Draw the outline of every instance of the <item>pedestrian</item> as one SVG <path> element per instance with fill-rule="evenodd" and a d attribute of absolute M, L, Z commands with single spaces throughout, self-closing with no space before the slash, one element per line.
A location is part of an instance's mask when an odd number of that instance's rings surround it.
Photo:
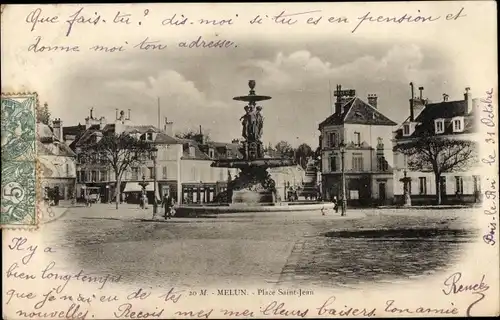
<path fill-rule="evenodd" d="M 334 209 L 337 214 L 338 212 L 338 201 L 336 196 L 334 196 L 332 201 L 334 205 Z"/>
<path fill-rule="evenodd" d="M 165 219 L 171 219 L 172 212 L 173 206 L 173 199 L 167 194 L 165 194 L 163 199 L 162 202 L 162 206 L 164 209 L 164 215 Z"/>

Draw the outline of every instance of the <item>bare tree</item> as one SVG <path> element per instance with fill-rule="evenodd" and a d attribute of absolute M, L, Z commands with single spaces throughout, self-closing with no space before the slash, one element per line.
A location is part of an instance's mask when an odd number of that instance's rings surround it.
<path fill-rule="evenodd" d="M 408 157 L 408 166 L 411 171 L 433 172 L 435 177 L 436 199 L 437 204 L 441 204 L 441 187 L 440 182 L 442 174 L 447 172 L 462 171 L 467 170 L 473 162 L 477 160 L 477 146 L 475 142 L 466 140 L 461 140 L 458 138 L 437 136 L 428 134 L 421 138 L 406 142 L 402 142 L 394 147 L 394 151 L 402 153 Z"/>
<path fill-rule="evenodd" d="M 111 133 L 92 143 L 88 144 L 81 152 L 85 161 L 92 163 L 98 163 L 112 169 L 116 178 L 115 186 L 116 208 L 117 210 L 120 201 L 121 185 L 122 176 L 127 169 L 134 166 L 142 164 L 148 157 L 153 147 L 152 143 L 149 143 L 124 133 L 117 135 Z"/>

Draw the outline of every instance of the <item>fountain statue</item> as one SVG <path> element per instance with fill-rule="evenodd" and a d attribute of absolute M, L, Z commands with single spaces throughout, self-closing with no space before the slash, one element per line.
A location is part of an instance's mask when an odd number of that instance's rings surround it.
<path fill-rule="evenodd" d="M 295 165 L 295 160 L 284 158 L 270 158 L 264 157 L 262 139 L 264 122 L 263 109 L 257 102 L 272 99 L 268 96 L 258 95 L 255 92 L 256 81 L 250 80 L 248 84 L 251 90 L 248 95 L 235 97 L 232 99 L 248 103 L 244 106 L 245 114 L 240 118 L 243 139 L 240 143 L 239 149 L 242 155 L 239 159 L 219 159 L 212 162 L 212 167 L 227 168 L 239 168 L 239 174 L 232 179 L 228 178 L 227 190 L 217 194 L 212 204 L 195 205 L 185 204 L 178 206 L 176 210 L 176 217 L 188 217 L 211 216 L 221 214 L 232 214 L 245 215 L 266 214 L 270 212 L 289 212 L 306 211 L 316 215 L 325 210 L 334 208 L 334 204 L 319 201 L 306 203 L 295 202 L 292 204 L 286 201 L 281 202 L 275 182 L 268 171 L 269 168 L 291 166 Z"/>
<path fill-rule="evenodd" d="M 228 184 L 227 195 L 227 201 L 233 203 L 243 203 L 247 204 L 266 203 L 272 203 L 276 202 L 277 194 L 275 182 L 271 177 L 267 169 L 273 167 L 291 166 L 295 164 L 294 160 L 281 158 L 264 158 L 262 140 L 264 118 L 262 112 L 262 106 L 256 106 L 257 102 L 272 99 L 268 96 L 258 95 L 255 92 L 256 81 L 250 80 L 248 84 L 251 89 L 248 95 L 235 97 L 232 99 L 249 103 L 244 107 L 245 113 L 240 119 L 242 126 L 242 136 L 244 139 L 241 144 L 240 151 L 243 156 L 243 159 L 228 159 L 216 160 L 212 165 L 213 167 L 236 168 L 240 169 L 239 175 Z"/>

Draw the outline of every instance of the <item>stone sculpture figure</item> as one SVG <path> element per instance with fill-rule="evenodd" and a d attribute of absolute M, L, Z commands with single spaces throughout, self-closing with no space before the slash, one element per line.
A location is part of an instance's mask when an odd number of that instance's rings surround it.
<path fill-rule="evenodd" d="M 261 138 L 263 133 L 263 117 L 261 113 L 262 108 L 261 106 L 257 106 L 256 109 L 257 109 L 256 114 L 256 139 L 260 141 Z"/>
<path fill-rule="evenodd" d="M 246 139 L 248 138 L 248 134 L 249 120 L 250 107 L 249 106 L 245 106 L 244 108 L 246 112 L 240 119 L 241 122 L 242 120 L 242 136 Z"/>

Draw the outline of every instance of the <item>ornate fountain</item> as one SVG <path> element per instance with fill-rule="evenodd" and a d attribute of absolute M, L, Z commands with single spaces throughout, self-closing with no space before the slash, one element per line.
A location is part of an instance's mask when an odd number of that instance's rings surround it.
<path fill-rule="evenodd" d="M 250 88 L 249 95 L 234 97 L 234 100 L 247 102 L 244 108 L 245 113 L 240 119 L 242 126 L 242 134 L 243 140 L 240 146 L 241 158 L 235 159 L 223 159 L 214 161 L 211 167 L 232 168 L 240 169 L 238 176 L 228 182 L 227 191 L 218 194 L 213 204 L 194 205 L 186 204 L 178 206 L 176 212 L 176 217 L 215 217 L 221 214 L 236 214 L 241 217 L 247 215 L 253 216 L 261 214 L 268 214 L 272 212 L 311 212 L 334 208 L 334 204 L 321 202 L 311 203 L 297 203 L 280 202 L 277 193 L 276 184 L 267 170 L 273 167 L 295 166 L 294 160 L 283 158 L 264 158 L 263 145 L 261 140 L 263 132 L 264 118 L 262 114 L 262 107 L 257 102 L 272 99 L 268 96 L 256 95 L 255 90 L 256 81 L 250 80 L 248 84 Z"/>
<path fill-rule="evenodd" d="M 295 164 L 294 160 L 282 158 L 264 158 L 263 150 L 262 137 L 264 124 L 264 118 L 262 114 L 262 106 L 256 104 L 260 101 L 270 100 L 271 96 L 257 95 L 255 91 L 256 82 L 251 79 L 248 84 L 250 89 L 249 95 L 233 97 L 234 100 L 247 102 L 248 104 L 244 106 L 245 113 L 240 119 L 242 126 L 242 136 L 244 139 L 239 150 L 244 157 L 240 159 L 227 159 L 215 161 L 212 165 L 213 167 L 236 168 L 240 169 L 239 175 L 233 180 L 228 183 L 227 198 L 228 202 L 233 203 L 239 203 L 253 205 L 260 203 L 267 204 L 276 202 L 278 197 L 275 182 L 267 170 L 268 168 L 275 167 L 291 166 Z"/>

